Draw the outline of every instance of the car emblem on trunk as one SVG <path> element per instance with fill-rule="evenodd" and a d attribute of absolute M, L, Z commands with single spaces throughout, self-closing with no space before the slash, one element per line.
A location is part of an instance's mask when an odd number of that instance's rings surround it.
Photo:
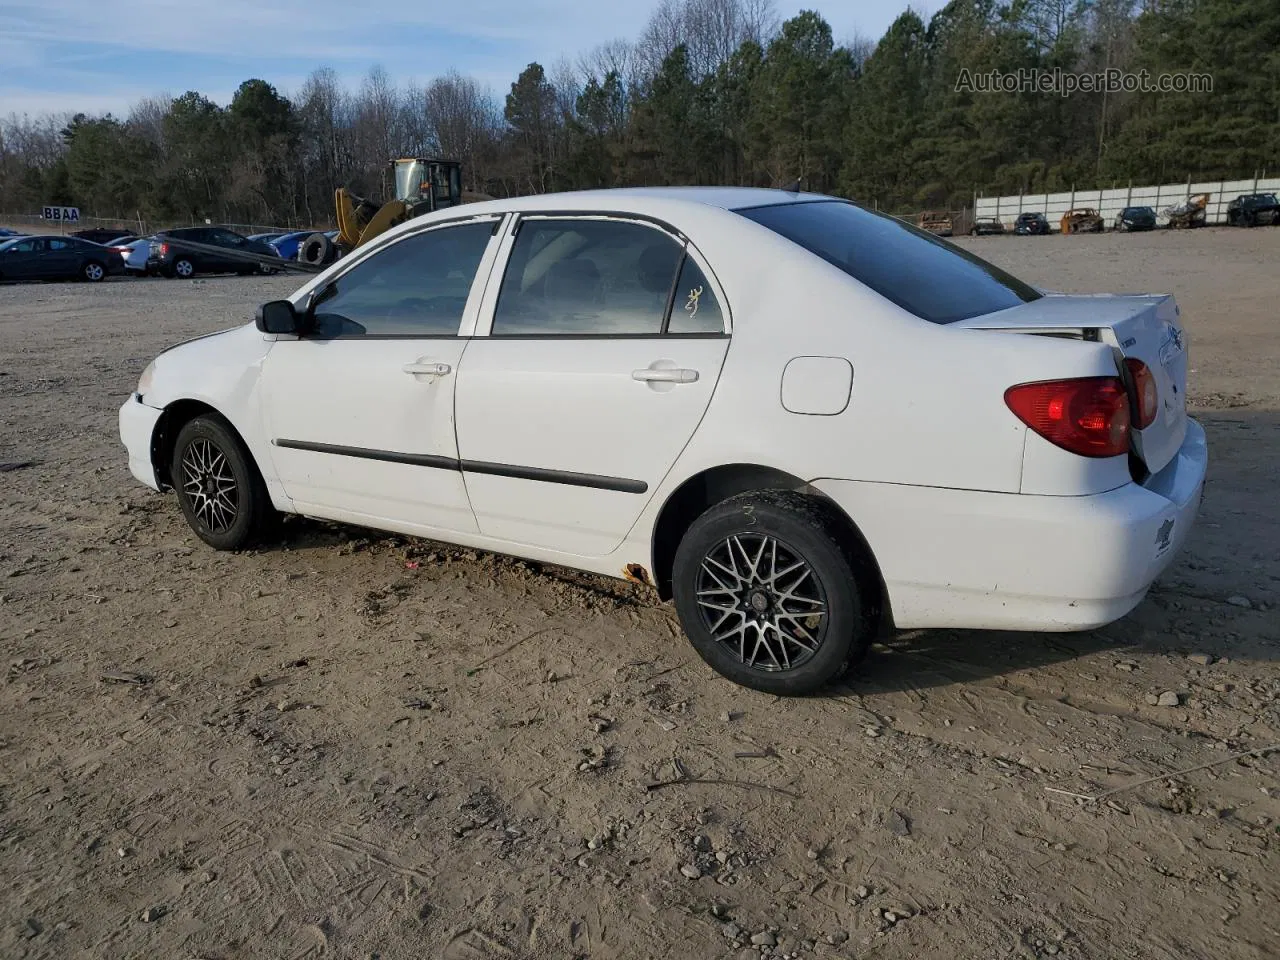
<path fill-rule="evenodd" d="M 1184 338 L 1182 330 L 1170 324 L 1169 329 L 1169 338 L 1160 346 L 1160 362 L 1167 366 L 1173 358 L 1181 354 L 1184 349 Z"/>

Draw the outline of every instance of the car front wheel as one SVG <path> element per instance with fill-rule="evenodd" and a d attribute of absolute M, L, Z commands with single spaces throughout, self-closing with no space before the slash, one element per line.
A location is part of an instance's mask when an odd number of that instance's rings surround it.
<path fill-rule="evenodd" d="M 265 486 L 247 449 L 225 421 L 215 416 L 200 416 L 184 425 L 177 435 L 170 474 L 184 517 L 201 540 L 218 550 L 240 550 L 252 545 L 262 536 L 273 511 Z"/>
<path fill-rule="evenodd" d="M 814 692 L 834 681 L 866 654 L 873 633 L 860 588 L 859 566 L 827 507 L 813 498 L 786 491 L 763 491 L 736 496 L 708 509 L 689 528 L 677 550 L 673 567 L 673 592 L 679 618 L 696 651 L 715 670 L 740 685 L 779 695 L 801 695 Z"/>

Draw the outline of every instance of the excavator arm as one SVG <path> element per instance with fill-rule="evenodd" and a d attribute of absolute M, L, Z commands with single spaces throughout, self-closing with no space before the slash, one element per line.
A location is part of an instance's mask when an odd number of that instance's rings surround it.
<path fill-rule="evenodd" d="M 379 207 L 368 201 L 353 194 L 345 188 L 340 187 L 335 192 L 335 208 L 340 244 L 346 250 L 353 250 L 408 218 L 409 205 L 401 200 L 392 200 Z"/>

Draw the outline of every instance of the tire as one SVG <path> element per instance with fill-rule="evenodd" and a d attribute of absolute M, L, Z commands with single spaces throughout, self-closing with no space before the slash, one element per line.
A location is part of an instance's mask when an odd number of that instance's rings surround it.
<path fill-rule="evenodd" d="M 101 264 L 95 261 L 86 261 L 81 267 L 80 272 L 81 278 L 88 282 L 101 282 L 106 276 L 106 268 Z"/>
<path fill-rule="evenodd" d="M 267 530 L 274 513 L 264 482 L 248 450 L 226 421 L 214 415 L 204 415 L 191 420 L 180 429 L 175 443 L 170 475 L 184 518 L 202 541 L 218 550 L 242 550 L 258 542 Z M 210 498 L 209 492 L 221 487 L 221 495 Z"/>
<path fill-rule="evenodd" d="M 303 263 L 318 266 L 330 263 L 334 257 L 334 246 L 332 240 L 326 235 L 322 233 L 316 233 L 309 236 L 300 244 L 296 258 Z"/>
<path fill-rule="evenodd" d="M 172 276 L 179 279 L 190 279 L 194 277 L 196 272 L 194 262 L 190 259 L 186 257 L 178 257 L 174 262 L 171 268 Z"/>
<path fill-rule="evenodd" d="M 841 530 L 821 501 L 788 491 L 764 491 L 738 495 L 708 509 L 689 528 L 675 552 L 672 583 L 676 609 L 688 637 L 702 659 L 724 677 L 743 686 L 778 695 L 805 695 L 825 687 L 864 657 L 872 638 L 860 565 L 841 537 Z M 807 610 L 815 612 L 802 620 L 796 615 Z M 807 572 L 795 570 L 797 562 L 807 567 Z"/>

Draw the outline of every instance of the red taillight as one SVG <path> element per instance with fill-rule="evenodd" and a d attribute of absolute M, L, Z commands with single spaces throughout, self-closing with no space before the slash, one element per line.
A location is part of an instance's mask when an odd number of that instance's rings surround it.
<path fill-rule="evenodd" d="M 1098 377 L 1029 383 L 1011 387 L 1005 393 L 1006 405 L 1031 429 L 1052 443 L 1071 452 L 1087 457 L 1110 457 L 1129 453 L 1131 421 L 1128 396 L 1122 382 L 1117 377 Z"/>
<path fill-rule="evenodd" d="M 1132 378 L 1136 400 L 1137 421 L 1136 425 L 1137 429 L 1145 429 L 1155 422 L 1159 409 L 1159 401 L 1158 390 L 1153 373 L 1143 361 L 1135 358 L 1126 358 L 1125 363 Z"/>
<path fill-rule="evenodd" d="M 169 248 L 167 243 L 161 243 L 158 247 L 158 252 L 161 257 L 166 256 Z"/>

